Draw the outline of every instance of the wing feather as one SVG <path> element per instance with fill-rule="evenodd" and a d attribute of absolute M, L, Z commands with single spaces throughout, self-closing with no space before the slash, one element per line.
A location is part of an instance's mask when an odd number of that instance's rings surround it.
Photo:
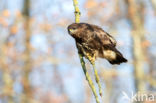
<path fill-rule="evenodd" d="M 115 47 L 117 42 L 116 41 L 113 37 L 106 32 L 101 28 L 97 26 L 93 25 L 94 27 L 94 32 L 100 40 L 100 42 L 104 45 L 113 45 L 111 46 Z"/>
<path fill-rule="evenodd" d="M 110 35 L 101 28 L 95 25 L 80 23 L 83 25 L 85 25 L 84 28 L 83 32 L 81 32 L 80 39 L 82 40 L 82 44 L 89 47 L 93 49 L 98 49 L 98 50 L 102 48 L 102 46 L 103 44 L 103 47 L 109 45 L 112 47 L 115 47 L 116 45 L 116 40 Z"/>

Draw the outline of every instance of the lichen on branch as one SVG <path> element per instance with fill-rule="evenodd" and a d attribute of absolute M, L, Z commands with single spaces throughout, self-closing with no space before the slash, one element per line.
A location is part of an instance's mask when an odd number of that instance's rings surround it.
<path fill-rule="evenodd" d="M 96 100 L 96 103 L 100 103 L 96 90 L 95 85 L 94 87 L 93 80 L 92 82 L 90 75 L 89 77 L 89 73 L 88 73 L 86 68 L 84 59 L 83 58 L 82 54 L 79 53 L 80 62 L 84 73 L 87 81 L 88 81 L 90 88 L 91 88 Z M 73 3 L 75 10 L 74 14 L 75 12 L 75 22 L 78 23 L 80 22 L 80 15 L 81 15 L 78 5 L 78 1 L 77 0 L 73 0 Z M 91 63 L 93 66 L 95 75 L 95 78 L 99 88 L 99 94 L 102 95 L 101 85 L 99 81 L 99 79 L 96 68 L 95 69 L 95 65 L 93 65 L 95 63 Z"/>
<path fill-rule="evenodd" d="M 77 0 L 73 0 L 73 3 L 75 10 L 74 14 L 75 12 L 75 22 L 78 23 L 80 22 L 80 15 L 81 15 L 78 5 L 78 1 Z"/>

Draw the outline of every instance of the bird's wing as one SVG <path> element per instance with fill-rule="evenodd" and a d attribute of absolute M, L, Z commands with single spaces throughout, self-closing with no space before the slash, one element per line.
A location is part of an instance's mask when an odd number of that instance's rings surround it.
<path fill-rule="evenodd" d="M 101 49 L 101 47 L 108 46 L 108 45 L 112 47 L 115 47 L 116 45 L 116 40 L 110 35 L 101 28 L 95 25 L 89 24 L 84 24 L 86 25 L 86 29 L 82 32 L 81 31 L 80 40 L 77 39 L 77 41 L 83 42 L 80 44 L 83 44 L 83 46 L 89 47 L 93 49 Z"/>
<path fill-rule="evenodd" d="M 107 34 L 103 36 L 105 36 L 105 37 L 103 41 L 103 44 L 108 44 L 106 43 L 110 44 L 109 43 L 113 45 L 115 47 L 117 43 L 116 41 L 112 36 L 105 32 Z"/>
<path fill-rule="evenodd" d="M 94 32 L 97 37 L 95 38 L 99 38 L 100 42 L 104 45 L 110 45 L 114 47 L 115 47 L 117 42 L 116 41 L 113 37 L 103 30 L 101 28 L 97 27 L 96 28 Z"/>

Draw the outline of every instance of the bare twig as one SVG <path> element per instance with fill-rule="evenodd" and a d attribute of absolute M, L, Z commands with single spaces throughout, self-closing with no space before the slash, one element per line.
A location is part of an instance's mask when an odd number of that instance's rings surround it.
<path fill-rule="evenodd" d="M 89 75 L 87 71 L 83 57 L 80 53 L 79 56 L 82 68 L 83 68 L 84 73 L 86 77 L 87 82 L 88 80 L 89 86 L 90 86 L 95 97 L 97 103 L 100 103 L 98 97 L 97 92 L 96 94 L 96 89 L 92 81 L 90 76 Z"/>
<path fill-rule="evenodd" d="M 94 72 L 96 83 L 98 84 L 99 92 L 100 96 L 102 96 L 102 90 L 100 80 L 97 69 L 96 70 L 95 63 L 91 64 L 93 65 Z"/>
<path fill-rule="evenodd" d="M 84 73 L 86 77 L 87 82 L 88 80 L 89 86 L 90 86 L 95 97 L 97 103 L 100 103 L 100 101 L 99 101 L 95 86 L 94 85 L 92 80 L 91 79 L 91 78 L 88 73 L 85 65 L 85 62 L 82 55 L 79 53 L 79 56 L 82 68 L 83 68 Z M 78 1 L 77 0 L 73 0 L 73 2 L 75 10 L 75 22 L 78 23 L 80 22 L 80 11 L 78 5 Z M 99 79 L 96 68 L 95 69 L 95 65 L 93 65 L 94 70 L 95 74 L 96 81 L 98 84 L 100 88 L 99 87 L 100 91 L 100 94 L 102 94 L 101 86 L 99 82 Z"/>

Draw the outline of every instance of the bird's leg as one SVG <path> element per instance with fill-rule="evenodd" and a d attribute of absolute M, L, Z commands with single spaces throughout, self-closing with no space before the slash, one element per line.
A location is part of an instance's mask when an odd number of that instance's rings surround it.
<path fill-rule="evenodd" d="M 94 54 L 86 53 L 86 57 L 90 62 L 91 64 L 95 64 L 95 54 L 93 53 Z"/>

